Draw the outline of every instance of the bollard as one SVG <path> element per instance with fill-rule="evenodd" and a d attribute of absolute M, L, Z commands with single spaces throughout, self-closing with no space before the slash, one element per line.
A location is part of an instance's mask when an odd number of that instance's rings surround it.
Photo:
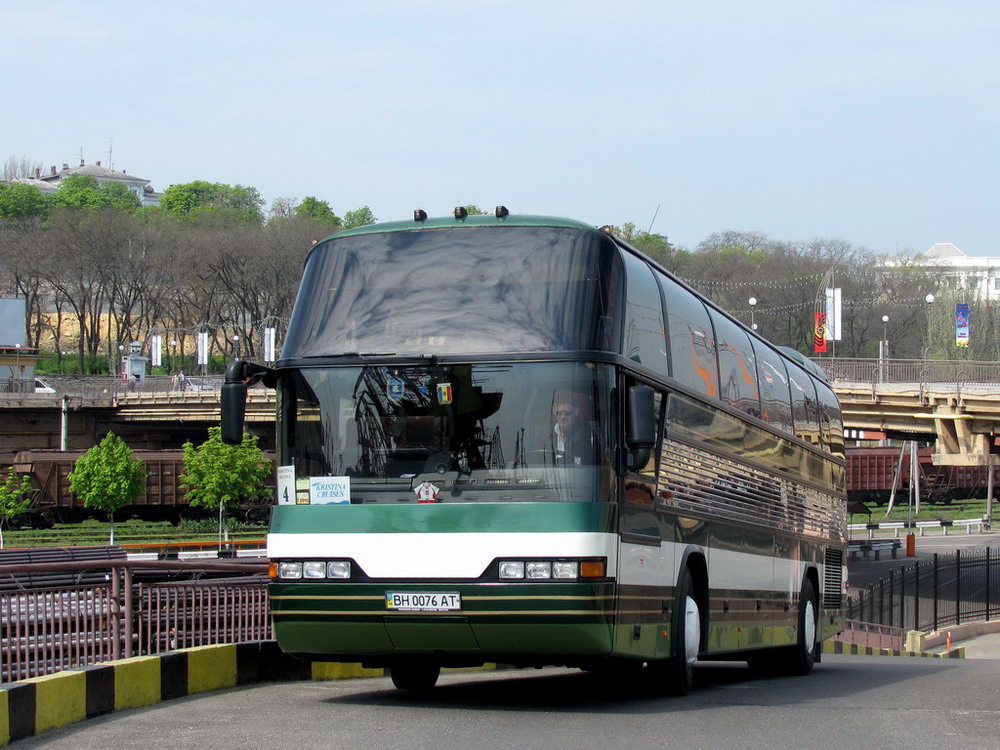
<path fill-rule="evenodd" d="M 952 645 L 951 647 L 952 642 L 951 633 L 952 632 L 948 631 L 946 637 L 946 651 L 951 651 Z"/>
<path fill-rule="evenodd" d="M 912 532 L 906 535 L 906 557 L 915 557 L 915 536 Z"/>

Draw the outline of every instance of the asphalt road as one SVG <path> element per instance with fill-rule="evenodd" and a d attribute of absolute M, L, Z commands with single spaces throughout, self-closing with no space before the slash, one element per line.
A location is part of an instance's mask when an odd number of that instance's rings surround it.
<path fill-rule="evenodd" d="M 107 716 L 15 743 L 16 748 L 211 750 L 217 748 L 249 750 L 305 749 L 456 750 L 657 748 L 767 750 L 784 747 L 828 749 L 870 747 L 885 750 L 967 750 L 1000 748 L 1000 687 L 996 661 L 827 655 L 810 677 L 753 679 L 743 665 L 727 664 L 698 665 L 695 692 L 684 698 L 658 698 L 638 688 L 593 674 L 563 670 L 445 674 L 435 691 L 420 696 L 395 690 L 387 678 L 262 685 L 193 697 Z"/>

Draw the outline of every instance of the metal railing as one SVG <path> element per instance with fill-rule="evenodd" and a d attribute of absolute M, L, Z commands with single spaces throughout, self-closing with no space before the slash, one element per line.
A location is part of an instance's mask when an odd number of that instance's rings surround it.
<path fill-rule="evenodd" d="M 1000 384 L 1000 362 L 989 361 L 903 359 L 883 359 L 817 358 L 812 360 L 823 369 L 832 383 L 858 383 L 862 384 L 893 383 L 922 384 L 940 383 L 974 385 Z"/>
<path fill-rule="evenodd" d="M 65 572 L 69 581 L 84 571 L 105 571 L 104 583 L 11 589 L 0 592 L 0 681 L 5 683 L 120 658 L 159 653 L 182 647 L 271 639 L 272 634 L 267 602 L 266 564 L 259 562 L 115 561 L 64 562 L 0 567 L 0 575 Z M 207 572 L 232 574 L 225 579 L 176 581 L 146 580 L 142 578 L 203 574 Z"/>
<path fill-rule="evenodd" d="M 107 375 L 85 376 L 46 374 L 39 377 L 56 393 L 35 393 L 34 379 L 11 379 L 0 381 L 0 400 L 57 401 L 65 395 L 88 402 L 94 401 L 113 400 L 138 394 L 174 394 L 178 396 L 192 396 L 199 393 L 211 394 L 216 399 L 224 379 L 222 375 L 186 376 L 183 381 L 171 376 L 149 376 L 141 380 L 133 378 L 126 380 L 116 376 Z"/>
<path fill-rule="evenodd" d="M 850 619 L 891 627 L 928 632 L 969 622 L 994 620 L 1000 616 L 1000 557 L 995 550 L 985 549 L 972 552 L 957 551 L 952 555 L 941 556 L 934 554 L 933 558 L 910 566 L 902 565 L 898 571 L 890 571 L 888 576 L 874 583 L 849 601 L 846 616 Z"/>

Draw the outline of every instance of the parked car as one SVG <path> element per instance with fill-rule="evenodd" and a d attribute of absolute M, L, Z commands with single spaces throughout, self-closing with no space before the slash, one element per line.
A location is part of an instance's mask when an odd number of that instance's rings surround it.
<path fill-rule="evenodd" d="M 57 391 L 44 381 L 37 378 L 34 381 L 34 392 L 37 394 L 55 394 Z"/>

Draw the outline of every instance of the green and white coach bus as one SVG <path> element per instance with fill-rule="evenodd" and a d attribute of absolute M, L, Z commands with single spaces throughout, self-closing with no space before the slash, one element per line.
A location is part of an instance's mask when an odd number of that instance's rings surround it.
<path fill-rule="evenodd" d="M 247 388 L 258 381 L 277 389 L 278 496 L 267 541 L 272 573 L 270 599 L 276 640 L 285 651 L 307 658 L 387 667 L 398 688 L 417 689 L 434 686 L 441 667 L 502 663 L 519 666 L 565 665 L 589 669 L 635 670 L 667 693 L 687 693 L 696 660 L 744 660 L 763 670 L 807 674 L 819 656 L 819 642 L 842 629 L 845 592 L 845 509 L 842 417 L 836 397 L 818 368 L 799 355 L 773 346 L 607 230 L 559 218 L 511 215 L 502 206 L 492 215 L 431 219 L 418 210 L 412 222 L 382 223 L 345 231 L 316 243 L 308 257 L 281 356 L 273 369 L 237 359 L 228 368 L 222 399 L 224 440 L 241 440 Z"/>

